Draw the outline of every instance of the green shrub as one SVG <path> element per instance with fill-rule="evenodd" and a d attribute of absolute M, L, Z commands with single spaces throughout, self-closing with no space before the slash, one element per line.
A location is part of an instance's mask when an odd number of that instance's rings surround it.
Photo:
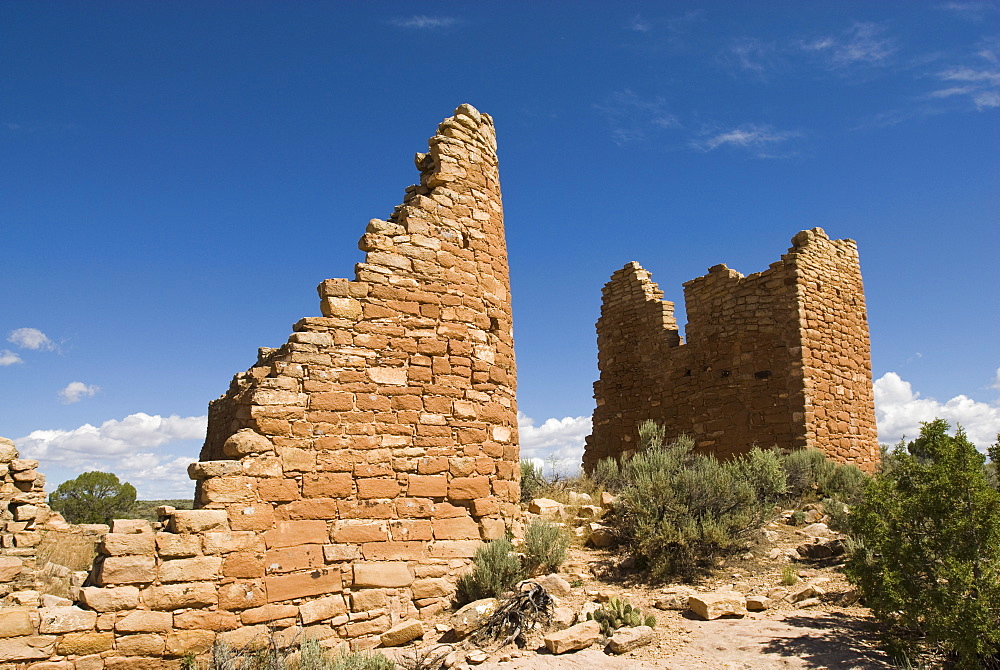
<path fill-rule="evenodd" d="M 796 570 L 793 566 L 787 565 L 783 567 L 782 574 L 782 585 L 789 586 L 796 584 L 800 579 Z"/>
<path fill-rule="evenodd" d="M 534 519 L 526 527 L 524 537 L 525 571 L 530 575 L 553 572 L 564 562 L 569 543 L 569 539 L 562 526 L 540 519 Z"/>
<path fill-rule="evenodd" d="M 884 470 L 869 482 L 863 499 L 852 509 L 851 524 L 855 548 L 845 570 L 882 626 L 892 651 L 909 658 L 928 648 L 947 655 L 956 668 L 981 668 L 1000 659 L 1000 493 L 988 484 L 983 468 L 984 458 L 959 428 L 954 437 L 947 435 L 948 424 L 940 419 L 922 425 L 920 436 L 903 448 L 899 447 L 888 456 Z"/>
<path fill-rule="evenodd" d="M 462 576 L 457 583 L 458 596 L 461 601 L 468 602 L 490 597 L 498 597 L 513 588 L 516 583 L 522 579 L 524 574 L 521 563 L 509 539 L 499 538 L 483 545 L 478 548 L 473 559 L 473 570 Z"/>
<path fill-rule="evenodd" d="M 75 524 L 101 524 L 108 523 L 115 518 L 127 518 L 133 508 L 136 498 L 136 490 L 130 483 L 121 483 L 115 474 L 98 471 L 84 472 L 74 479 L 63 482 L 49 497 L 49 503 L 52 509 L 62 514 L 68 522 Z"/>
<path fill-rule="evenodd" d="M 654 615 L 643 615 L 640 609 L 623 600 L 613 597 L 609 601 L 593 612 L 587 614 L 587 620 L 597 621 L 601 627 L 601 633 L 606 636 L 610 636 L 618 629 L 624 627 L 635 627 L 644 625 L 654 629 L 657 624 Z"/>
<path fill-rule="evenodd" d="M 192 654 L 184 657 L 181 667 L 185 670 L 395 670 L 396 664 L 380 653 L 368 651 L 335 653 L 322 647 L 318 641 L 312 638 L 303 639 L 297 646 L 280 647 L 274 636 L 270 634 L 263 646 L 252 644 L 239 648 L 234 648 L 221 641 L 214 642 L 208 661 L 198 662 Z"/>
<path fill-rule="evenodd" d="M 348 652 L 339 654 L 333 658 L 331 665 L 325 666 L 322 670 L 396 670 L 396 664 L 384 655 L 373 651 L 361 651 L 359 652 Z"/>
<path fill-rule="evenodd" d="M 542 469 L 529 460 L 520 460 L 521 475 L 520 490 L 520 498 L 521 502 L 527 502 L 536 497 L 536 493 L 539 488 L 545 484 Z"/>
<path fill-rule="evenodd" d="M 832 465 L 820 450 L 813 448 L 793 450 L 781 459 L 781 465 L 785 472 L 789 496 L 797 500 L 807 499 L 814 496 L 819 487 L 819 481 L 826 476 L 822 473 Z"/>
<path fill-rule="evenodd" d="M 613 458 L 606 458 L 598 461 L 591 476 L 594 481 L 600 486 L 612 491 L 618 491 L 621 487 L 621 470 L 617 459 Z"/>
<path fill-rule="evenodd" d="M 774 502 L 785 492 L 784 478 L 775 452 L 756 449 L 746 456 L 722 462 L 713 457 L 692 453 L 693 440 L 684 436 L 671 444 L 642 451 L 618 466 L 617 486 L 618 502 L 606 518 L 611 526 L 617 529 L 621 540 L 656 577 L 691 577 L 700 568 L 706 567 L 719 555 L 744 550 L 773 510 Z"/>

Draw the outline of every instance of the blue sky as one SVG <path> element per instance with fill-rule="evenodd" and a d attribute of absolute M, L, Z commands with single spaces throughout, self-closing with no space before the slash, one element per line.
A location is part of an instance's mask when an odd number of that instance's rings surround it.
<path fill-rule="evenodd" d="M 497 125 L 514 301 L 523 455 L 573 463 L 588 432 L 601 287 L 613 271 L 634 259 L 650 270 L 683 319 L 681 284 L 722 261 L 746 274 L 764 269 L 785 252 L 795 231 L 816 226 L 858 240 L 869 308 L 881 438 L 893 442 L 935 415 L 962 422 L 983 449 L 1000 429 L 1000 318 L 996 267 L 1000 244 L 1000 2 L 617 2 L 484 3 L 239 2 L 28 2 L 0 4 L 0 327 L 0 434 L 15 439 L 24 456 L 39 458 L 52 486 L 89 468 L 109 469 L 135 483 L 144 498 L 190 495 L 184 466 L 198 454 L 207 404 L 255 360 L 256 347 L 282 344 L 299 317 L 319 314 L 315 286 L 324 278 L 352 276 L 367 219 L 387 216 L 417 176 L 412 161 L 440 120 L 465 101 L 494 116 Z"/>

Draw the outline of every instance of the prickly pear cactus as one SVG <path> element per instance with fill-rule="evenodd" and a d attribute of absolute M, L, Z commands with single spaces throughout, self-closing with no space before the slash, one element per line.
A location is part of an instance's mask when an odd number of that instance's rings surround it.
<path fill-rule="evenodd" d="M 635 627 L 644 625 L 653 628 L 656 624 L 655 616 L 649 615 L 643 615 L 640 609 L 623 600 L 616 598 L 611 598 L 608 602 L 592 613 L 588 613 L 587 619 L 597 621 L 601 627 L 601 631 L 604 636 L 610 636 L 618 629 L 624 627 Z"/>

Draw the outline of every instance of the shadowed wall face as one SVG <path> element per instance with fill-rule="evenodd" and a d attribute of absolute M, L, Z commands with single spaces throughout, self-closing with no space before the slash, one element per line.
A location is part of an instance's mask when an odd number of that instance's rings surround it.
<path fill-rule="evenodd" d="M 662 291 L 635 261 L 613 274 L 603 290 L 602 313 L 597 324 L 600 378 L 595 384 L 594 428 L 585 448 L 584 467 L 590 471 L 601 458 L 616 457 L 636 448 L 639 425 L 648 418 L 663 423 L 671 440 L 684 432 L 694 436 L 698 450 L 724 457 L 745 453 L 754 445 L 790 449 L 814 446 L 840 461 L 853 463 L 870 472 L 878 462 L 867 321 L 857 250 L 853 240 L 830 240 L 820 228 L 797 233 L 788 252 L 767 270 L 745 277 L 723 265 L 714 266 L 707 274 L 684 284 L 688 317 L 686 345 L 680 339 L 671 301 L 662 301 Z"/>

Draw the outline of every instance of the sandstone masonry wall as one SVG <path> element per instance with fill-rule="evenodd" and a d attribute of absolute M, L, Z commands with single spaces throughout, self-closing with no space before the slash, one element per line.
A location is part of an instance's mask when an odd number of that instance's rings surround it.
<path fill-rule="evenodd" d="M 238 647 L 273 632 L 282 642 L 303 636 L 364 648 L 396 643 L 422 630 L 412 624 L 447 607 L 457 575 L 466 569 L 482 540 L 500 537 L 519 516 L 519 475 L 513 342 L 508 273 L 493 121 L 464 104 L 439 126 L 426 154 L 416 154 L 421 183 L 407 188 L 403 204 L 386 220 L 371 220 L 358 246 L 367 253 L 353 280 L 331 278 L 319 285 L 322 316 L 300 319 L 287 343 L 276 349 L 261 349 L 255 366 L 234 378 L 226 394 L 210 404 L 208 433 L 199 461 L 188 470 L 196 481 L 196 510 L 161 509 L 161 523 L 116 520 L 99 545 L 101 554 L 85 586 L 75 589 L 76 604 L 37 609 L 0 608 L 0 664 L 40 660 L 34 670 L 83 670 L 178 667 L 184 654 L 205 652 L 218 637 Z"/>
<path fill-rule="evenodd" d="M 601 316 L 597 324 L 600 378 L 594 385 L 597 404 L 584 455 L 584 467 L 590 471 L 601 458 L 618 457 L 635 448 L 640 423 L 649 418 L 665 424 L 670 440 L 685 432 L 695 437 L 697 449 L 725 457 L 747 452 L 754 444 L 790 449 L 814 446 L 841 462 L 849 462 L 871 472 L 879 458 L 874 413 L 867 320 L 857 249 L 853 240 L 830 240 L 820 228 L 797 233 L 788 252 L 766 270 L 745 277 L 723 265 L 713 266 L 706 275 L 684 283 L 688 319 L 685 345 L 680 337 L 671 302 L 662 300 L 663 293 L 635 261 L 614 273 L 604 288 Z"/>

